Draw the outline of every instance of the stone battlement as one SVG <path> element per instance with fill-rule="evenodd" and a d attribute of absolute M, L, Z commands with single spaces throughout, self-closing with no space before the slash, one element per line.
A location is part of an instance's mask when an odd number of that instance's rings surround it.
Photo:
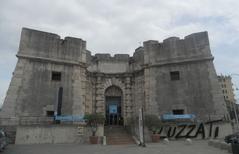
<path fill-rule="evenodd" d="M 21 38 L 18 55 L 20 57 L 29 57 L 46 58 L 71 61 L 76 63 L 81 62 L 91 64 L 89 63 L 97 61 L 126 62 L 130 62 L 131 59 L 139 65 L 150 63 L 157 63 L 161 61 L 165 62 L 176 59 L 190 59 L 195 58 L 211 57 L 211 52 L 209 46 L 208 32 L 203 32 L 195 33 L 185 36 L 182 40 L 178 37 L 170 37 L 160 42 L 156 40 L 149 40 L 144 42 L 142 47 L 138 47 L 135 51 L 132 58 L 127 54 L 116 54 L 113 56 L 107 53 L 98 53 L 92 56 L 90 52 L 87 51 L 86 46 L 86 41 L 79 38 L 70 37 L 66 37 L 62 40 L 59 35 L 50 33 L 26 28 L 22 28 Z"/>
<path fill-rule="evenodd" d="M 62 40 L 59 35 L 51 33 L 34 30 L 26 28 L 23 28 L 21 34 L 21 38 L 20 42 L 18 55 L 21 56 L 36 57 L 41 58 L 50 58 L 62 60 L 66 60 L 76 62 L 84 62 L 85 60 L 85 56 L 84 56 L 86 48 L 86 43 L 84 40 L 77 38 L 70 37 L 66 37 Z"/>
<path fill-rule="evenodd" d="M 212 57 L 209 45 L 208 33 L 206 32 L 200 32 L 198 33 L 194 33 L 187 36 L 182 39 L 181 39 L 177 37 L 171 37 L 164 40 L 160 44 L 158 41 L 152 40 L 146 41 L 143 43 L 144 47 L 144 59 L 146 63 L 156 63 L 160 61 L 168 61 L 174 59 L 184 59 L 199 58 Z"/>
<path fill-rule="evenodd" d="M 200 32 L 191 34 L 184 37 L 184 39 L 180 39 L 179 37 L 170 37 L 166 39 L 163 40 L 163 42 L 159 42 L 156 40 L 150 40 L 143 42 L 144 46 L 151 45 L 156 45 L 169 46 L 171 44 L 181 42 L 188 43 L 192 44 L 190 45 L 192 46 L 188 46 L 190 44 L 186 44 L 187 46 L 188 47 L 193 47 L 192 45 L 199 46 L 204 45 L 209 45 L 208 33 L 206 31 L 204 32 Z"/>
<path fill-rule="evenodd" d="M 101 61 L 129 61 L 130 56 L 128 55 L 130 54 L 116 54 L 112 56 L 110 54 L 98 53 L 99 54 L 95 54 L 95 56 L 92 56 L 94 60 L 95 59 Z"/>

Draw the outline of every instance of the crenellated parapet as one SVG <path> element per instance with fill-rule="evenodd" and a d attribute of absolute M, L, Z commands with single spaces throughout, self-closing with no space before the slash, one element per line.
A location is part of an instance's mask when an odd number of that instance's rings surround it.
<path fill-rule="evenodd" d="M 173 63 L 177 62 L 194 60 L 211 59 L 213 58 L 211 54 L 210 48 L 209 45 L 208 33 L 206 32 L 198 32 L 200 33 L 195 33 L 187 36 L 182 39 L 181 39 L 177 37 L 171 37 L 164 40 L 160 43 L 157 41 L 153 40 L 145 41 L 144 44 L 144 63 L 152 65 L 153 64 L 162 64 Z"/>
<path fill-rule="evenodd" d="M 139 48 L 135 49 L 135 51 L 131 60 L 131 64 L 132 70 L 137 71 L 141 70 L 143 65 L 144 65 L 144 48 L 142 47 L 137 47 Z"/>
<path fill-rule="evenodd" d="M 130 57 L 128 54 L 116 54 L 112 56 L 110 54 L 104 53 L 99 53 L 95 54 L 95 56 L 92 56 L 92 59 L 96 61 L 115 61 L 113 62 L 123 61 L 128 62 Z"/>
<path fill-rule="evenodd" d="M 61 39 L 59 35 L 51 33 L 34 30 L 26 28 L 23 28 L 22 30 L 20 42 L 19 49 L 17 56 L 19 57 L 36 59 L 41 60 L 45 60 L 59 62 L 76 64 L 80 62 L 86 63 L 86 41 L 83 40 L 78 38 L 69 37 L 65 37 L 65 39 Z"/>
<path fill-rule="evenodd" d="M 90 71 L 96 72 L 111 73 L 116 73 L 131 72 L 141 70 L 144 66 L 155 65 L 163 65 L 173 63 L 202 60 L 206 59 L 213 59 L 210 49 L 209 45 L 208 32 L 203 32 L 195 33 L 187 36 L 182 39 L 175 37 L 171 37 L 164 40 L 160 42 L 153 40 L 146 41 L 143 43 L 143 47 L 138 47 L 135 51 L 132 57 L 127 54 L 116 54 L 112 56 L 107 53 L 99 53 L 91 56 L 91 52 L 86 49 L 86 41 L 79 38 L 67 37 L 61 39 L 59 35 L 51 33 L 25 28 L 22 29 L 20 44 L 17 56 L 21 58 L 27 58 L 39 60 L 55 62 L 56 63 L 71 64 L 75 65 L 82 64 L 86 64 Z M 110 67 L 115 65 L 120 65 L 115 67 L 111 70 Z"/>
<path fill-rule="evenodd" d="M 102 53 L 98 53 L 93 56 L 91 56 L 91 61 L 88 67 L 88 71 L 93 72 L 108 73 L 112 74 L 113 73 L 128 73 L 131 71 L 130 68 L 129 62 L 130 60 L 130 56 L 127 54 L 116 54 L 113 56 L 112 56 L 109 54 Z"/>

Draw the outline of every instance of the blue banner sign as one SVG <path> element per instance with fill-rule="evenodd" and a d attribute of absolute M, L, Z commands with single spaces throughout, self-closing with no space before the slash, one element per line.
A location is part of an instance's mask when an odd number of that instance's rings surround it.
<path fill-rule="evenodd" d="M 161 116 L 162 120 L 170 120 L 185 119 L 194 119 L 196 116 L 193 114 L 184 114 L 180 115 L 168 114 L 164 114 Z"/>
<path fill-rule="evenodd" d="M 79 114 L 79 116 L 65 115 L 61 115 L 59 116 L 55 116 L 55 120 L 64 121 L 79 122 L 84 122 L 85 120 L 84 121 L 84 116 L 80 116 Z"/>
<path fill-rule="evenodd" d="M 117 114 L 117 105 L 113 104 L 114 105 L 109 105 L 109 113 L 112 114 Z"/>

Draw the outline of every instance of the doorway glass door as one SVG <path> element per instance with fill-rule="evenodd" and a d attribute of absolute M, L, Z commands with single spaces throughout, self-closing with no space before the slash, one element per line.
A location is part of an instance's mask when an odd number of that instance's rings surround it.
<path fill-rule="evenodd" d="M 106 99 L 106 125 L 122 125 L 123 123 L 123 119 L 121 113 L 121 97 L 113 97 L 107 96 Z"/>

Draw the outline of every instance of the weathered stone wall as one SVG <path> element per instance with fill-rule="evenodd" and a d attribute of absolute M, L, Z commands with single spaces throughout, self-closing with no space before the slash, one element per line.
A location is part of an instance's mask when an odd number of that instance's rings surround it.
<path fill-rule="evenodd" d="M 18 55 L 24 55 L 30 57 L 32 56 L 36 58 L 38 57 L 42 59 L 44 58 L 46 59 L 48 58 L 56 60 L 56 61 L 63 60 L 70 62 L 86 62 L 86 42 L 79 38 L 67 37 L 63 40 L 58 35 L 50 33 L 35 30 L 24 28 L 22 30 L 20 43 Z"/>
<path fill-rule="evenodd" d="M 170 113 L 174 109 L 184 109 L 185 112 L 191 114 L 195 114 L 199 120 L 205 120 L 215 118 L 221 118 L 225 116 L 226 110 L 218 83 L 216 82 L 217 76 L 212 62 L 213 58 L 210 51 L 208 37 L 206 31 L 201 33 L 196 33 L 188 36 L 183 40 L 174 37 L 167 39 L 162 43 L 158 43 L 157 41 L 150 41 L 144 42 L 144 50 L 145 74 L 146 106 L 148 106 L 148 113 L 154 113 L 160 115 L 164 113 Z M 179 71 L 180 80 L 171 81 L 170 72 L 174 71 Z"/>
<path fill-rule="evenodd" d="M 59 87 L 63 87 L 63 95 L 62 110 L 62 114 L 71 115 L 72 113 L 72 104 L 73 106 L 72 95 L 73 91 L 72 86 L 72 77 L 74 69 L 72 66 L 59 65 L 48 63 L 37 62 L 29 60 L 25 65 L 23 80 L 21 89 L 19 90 L 18 97 L 17 115 L 24 116 L 40 116 L 47 114 L 43 112 L 43 108 L 48 105 L 52 105 L 54 106 L 57 100 L 57 94 Z M 56 71 L 61 72 L 61 81 L 51 81 L 51 75 L 52 71 Z"/>
<path fill-rule="evenodd" d="M 11 122 L 7 119 L 6 118 L 12 118 L 16 117 L 16 110 L 15 110 L 17 106 L 17 99 L 19 96 L 19 92 L 21 89 L 22 83 L 23 77 L 22 79 L 23 73 L 23 68 L 26 61 L 27 60 L 18 60 L 12 78 L 12 82 L 11 80 L 5 99 L 2 108 L 1 113 L 0 111 L 1 118 L 4 118 L 1 122 L 1 125 L 6 125 L 4 124 L 10 125 L 14 125 L 17 121 L 17 119 L 15 118 L 13 123 Z"/>
<path fill-rule="evenodd" d="M 130 81 L 130 77 L 124 77 L 126 76 L 122 74 L 112 75 L 113 74 L 108 75 L 100 73 L 89 74 L 92 80 L 96 80 L 95 82 L 91 82 L 93 83 L 92 88 L 92 94 L 95 93 L 95 95 L 93 95 L 93 108 L 94 108 L 93 112 L 100 113 L 104 113 L 105 115 L 105 93 L 108 87 L 115 86 L 122 90 L 122 101 L 123 115 L 130 114 L 131 114 L 131 90 Z M 130 109 L 127 110 L 128 107 L 130 107 Z"/>
<path fill-rule="evenodd" d="M 91 72 L 99 72 L 109 74 L 122 73 L 126 73 L 131 71 L 129 65 L 129 55 L 125 54 L 117 54 L 113 56 L 115 57 L 111 57 L 110 54 L 97 54 L 94 56 L 92 56 L 92 60 L 91 63 L 87 69 Z"/>
<path fill-rule="evenodd" d="M 67 37 L 63 40 L 58 35 L 29 29 L 23 28 L 20 42 L 19 51 L 17 55 L 18 61 L 1 113 L 1 117 L 12 118 L 17 121 L 19 116 L 44 116 L 47 109 L 53 109 L 56 101 L 57 91 L 58 87 L 63 87 L 63 97 L 62 110 L 63 114 L 81 115 L 94 112 L 101 113 L 105 113 L 105 90 L 111 86 L 116 86 L 122 90 L 122 114 L 125 120 L 130 118 L 132 115 L 137 116 L 139 107 L 143 107 L 147 114 L 155 114 L 159 115 L 165 113 L 172 112 L 172 109 L 184 109 L 185 113 L 191 113 L 196 114 L 199 120 L 211 119 L 225 116 L 226 112 L 222 95 L 219 87 L 211 53 L 210 50 L 208 37 L 206 32 L 192 34 L 182 39 L 175 37 L 168 38 L 161 43 L 152 40 L 144 42 L 144 46 L 136 49 L 133 58 L 126 54 L 117 54 L 113 56 L 109 54 L 97 54 L 93 56 L 86 48 L 86 42 L 81 39 Z M 173 71 L 179 71 L 181 80 L 171 81 L 169 73 Z M 61 81 L 51 81 L 51 75 L 52 71 L 61 72 Z"/>
<path fill-rule="evenodd" d="M 133 91 L 132 95 L 132 99 L 133 111 L 134 111 L 133 113 L 133 117 L 136 118 L 138 116 L 139 110 L 141 107 L 145 108 L 144 97 L 144 91 L 145 93 L 144 84 L 144 72 L 142 71 L 138 71 L 140 72 L 135 73 L 133 78 L 132 91 Z"/>
<path fill-rule="evenodd" d="M 132 82 L 131 81 L 132 87 L 132 111 L 133 111 L 132 115 L 133 115 L 131 120 L 133 120 L 134 121 L 137 116 L 138 118 L 139 109 L 143 107 L 145 109 L 146 109 L 145 102 L 145 92 L 147 91 L 145 88 L 145 76 L 143 67 L 144 63 L 144 52 L 143 47 L 140 47 L 136 49 L 134 54 L 131 60 L 131 67 L 133 71 Z"/>
<path fill-rule="evenodd" d="M 95 94 L 94 86 L 95 84 L 95 79 L 90 77 L 89 74 L 86 74 L 86 82 L 85 91 L 86 89 L 85 94 L 85 113 L 93 113 L 95 108 L 95 96 L 94 98 Z"/>
<path fill-rule="evenodd" d="M 197 33 L 186 36 L 184 39 L 180 39 L 176 37 L 171 37 L 167 39 L 165 39 L 161 44 L 157 41 L 152 40 L 144 42 L 144 49 L 145 53 L 144 56 L 144 60 L 145 64 L 161 64 L 161 65 L 169 63 L 176 63 L 180 61 L 196 60 L 205 58 L 209 58 L 210 59 L 212 55 L 211 54 L 207 32 L 199 32 L 201 33 Z"/>
<path fill-rule="evenodd" d="M 43 125 L 39 125 L 37 126 L 18 126 L 17 129 L 16 139 L 15 144 L 38 144 L 55 143 L 53 144 L 62 143 L 89 143 L 89 138 L 92 134 L 91 132 L 91 128 L 83 126 L 71 125 L 48 125 L 50 126 Z M 103 126 L 99 126 L 97 130 L 96 135 L 102 137 L 104 133 L 104 131 Z"/>
<path fill-rule="evenodd" d="M 1 117 L 12 118 L 23 116 L 46 116 L 46 109 L 54 110 L 54 107 L 57 100 L 57 94 L 59 87 L 63 87 L 63 91 L 62 114 L 69 115 L 79 115 L 84 114 L 84 106 L 86 99 L 85 95 L 86 79 L 85 67 L 86 57 L 86 42 L 80 39 L 68 37 L 64 40 L 60 39 L 57 35 L 49 33 L 23 28 L 20 42 L 19 51 L 17 55 L 18 59 L 17 65 L 13 74 L 12 80 L 5 99 L 1 114 Z M 61 81 L 52 81 L 52 72 L 61 72 Z"/>
<path fill-rule="evenodd" d="M 143 69 L 144 61 L 144 51 L 143 47 L 140 47 L 136 49 L 130 62 L 131 70 L 133 70 L 135 72 L 139 71 Z"/>

